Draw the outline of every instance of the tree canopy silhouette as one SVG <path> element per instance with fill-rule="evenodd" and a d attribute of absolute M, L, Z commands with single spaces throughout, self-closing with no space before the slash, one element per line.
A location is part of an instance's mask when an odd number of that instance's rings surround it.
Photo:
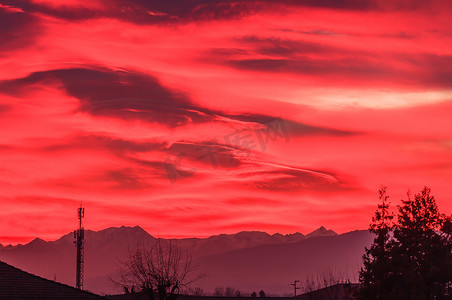
<path fill-rule="evenodd" d="M 360 280 L 362 284 L 360 299 L 423 299 L 450 299 L 452 295 L 452 227 L 451 217 L 440 214 L 430 188 L 426 187 L 412 198 L 409 192 L 407 200 L 402 200 L 402 204 L 398 208 L 397 222 L 393 221 L 393 216 L 390 212 L 386 187 L 381 187 L 379 192 L 381 201 L 370 226 L 369 230 L 376 235 L 373 243 L 370 248 L 366 248 L 366 252 L 363 258 L 364 265 L 360 273 Z"/>

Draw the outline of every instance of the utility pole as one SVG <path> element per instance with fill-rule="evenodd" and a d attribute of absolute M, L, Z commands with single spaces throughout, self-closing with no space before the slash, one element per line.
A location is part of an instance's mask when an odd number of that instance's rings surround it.
<path fill-rule="evenodd" d="M 297 290 L 300 289 L 301 289 L 301 287 L 297 287 L 297 282 L 301 282 L 299 280 L 295 280 L 294 283 L 289 284 L 293 286 L 294 286 L 294 297 L 296 297 Z"/>
<path fill-rule="evenodd" d="M 84 209 L 81 204 L 77 212 L 78 212 L 79 228 L 74 231 L 74 243 L 77 247 L 76 270 L 76 288 L 83 290 L 83 284 L 84 262 L 84 229 L 82 224 L 82 220 L 84 216 Z"/>

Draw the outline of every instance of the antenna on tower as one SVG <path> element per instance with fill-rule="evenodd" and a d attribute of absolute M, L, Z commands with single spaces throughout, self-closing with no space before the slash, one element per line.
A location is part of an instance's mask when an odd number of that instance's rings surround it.
<path fill-rule="evenodd" d="M 74 231 L 74 243 L 77 247 L 76 270 L 76 288 L 83 290 L 83 284 L 84 262 L 84 229 L 82 224 L 82 220 L 84 217 L 84 209 L 81 204 L 77 211 L 78 215 L 79 225 L 78 229 Z"/>

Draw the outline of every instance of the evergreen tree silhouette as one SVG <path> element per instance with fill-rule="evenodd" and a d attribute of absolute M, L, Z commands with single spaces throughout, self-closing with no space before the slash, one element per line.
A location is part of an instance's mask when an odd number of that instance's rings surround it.
<path fill-rule="evenodd" d="M 394 216 L 389 211 L 389 196 L 387 196 L 387 187 L 381 186 L 379 190 L 379 196 L 380 202 L 370 225 L 369 230 L 376 235 L 373 243 L 370 248 L 366 248 L 366 252 L 363 257 L 363 262 L 364 266 L 360 272 L 360 280 L 363 286 L 361 290 L 362 295 L 362 299 L 388 299 L 393 284 L 391 276 L 391 261 L 390 250 L 391 248 L 390 233 L 393 226 L 393 220 Z"/>
<path fill-rule="evenodd" d="M 402 200 L 402 204 L 398 208 L 397 224 L 392 224 L 392 217 L 389 213 L 389 205 L 385 187 L 381 187 L 380 192 L 380 200 L 383 202 L 379 205 L 369 231 L 376 234 L 374 242 L 363 257 L 364 266 L 359 274 L 362 285 L 360 292 L 360 299 L 408 299 L 412 300 L 451 299 L 452 273 L 452 222 L 450 217 L 446 217 L 439 213 L 435 199 L 431 194 L 430 188 L 426 187 L 412 199 L 408 192 L 408 200 Z"/>

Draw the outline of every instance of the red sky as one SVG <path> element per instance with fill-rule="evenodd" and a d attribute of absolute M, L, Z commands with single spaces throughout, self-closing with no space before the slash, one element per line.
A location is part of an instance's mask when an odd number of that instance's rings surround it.
<path fill-rule="evenodd" d="M 76 210 L 82 200 L 86 210 L 85 228 L 94 230 L 123 225 L 139 225 L 152 234 L 166 237 L 201 236 L 250 230 L 285 233 L 308 232 L 322 225 L 339 232 L 367 228 L 377 203 L 379 185 L 387 185 L 394 205 L 404 198 L 408 189 L 416 193 L 425 185 L 431 187 L 442 213 L 451 213 L 452 143 L 452 5 L 449 1 L 318 0 L 248 1 L 202 0 L 95 0 L 89 1 L 69 0 L 0 0 L 0 244 L 27 242 L 37 236 L 46 239 L 54 239 L 76 228 Z"/>

